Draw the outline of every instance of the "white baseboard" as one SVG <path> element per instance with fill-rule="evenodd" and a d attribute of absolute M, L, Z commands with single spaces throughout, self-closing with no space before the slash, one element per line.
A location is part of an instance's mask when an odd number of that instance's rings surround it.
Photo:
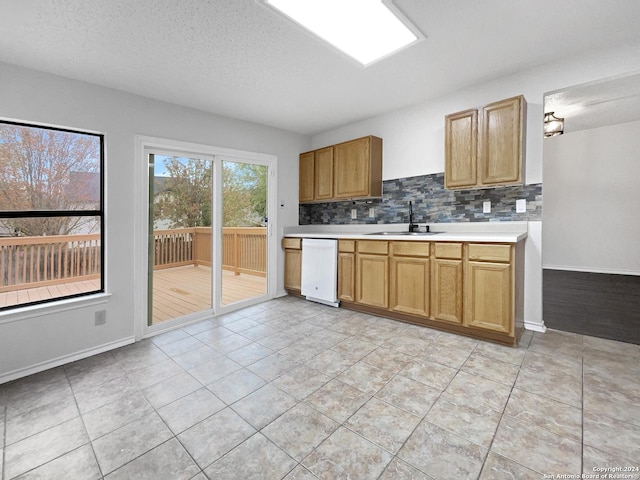
<path fill-rule="evenodd" d="M 542 333 L 546 332 L 547 328 L 544 324 L 529 322 L 525 321 L 524 324 L 524 329 Z"/>
<path fill-rule="evenodd" d="M 44 371 L 52 368 L 79 360 L 111 350 L 130 344 L 135 341 L 133 336 L 120 340 L 108 343 L 68 355 L 63 356 L 23 368 L 0 374 L 0 385 L 4 383 Z"/>

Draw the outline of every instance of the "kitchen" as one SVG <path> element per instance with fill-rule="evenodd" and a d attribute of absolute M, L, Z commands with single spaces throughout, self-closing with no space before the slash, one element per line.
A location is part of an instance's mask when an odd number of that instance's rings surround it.
<path fill-rule="evenodd" d="M 570 275 L 568 271 L 590 272 L 594 286 L 580 295 L 598 296 L 597 290 L 608 291 L 600 299 L 591 301 L 593 313 L 580 313 L 581 320 L 563 320 L 570 310 L 579 311 L 579 300 L 572 300 L 570 290 L 575 284 L 552 284 L 547 280 L 548 299 L 547 316 L 561 325 L 560 329 L 634 343 L 638 343 L 639 333 L 634 308 L 637 289 L 637 259 L 630 252 L 634 249 L 627 242 L 637 241 L 636 228 L 624 220 L 625 216 L 607 218 L 601 212 L 602 226 L 591 224 L 593 217 L 588 213 L 610 209 L 615 203 L 622 208 L 638 203 L 630 178 L 635 178 L 634 171 L 633 151 L 634 123 L 638 117 L 636 102 L 637 76 L 624 75 L 620 77 L 569 88 L 548 95 L 546 111 L 559 110 L 573 114 L 567 121 L 569 137 L 544 138 L 555 152 L 558 144 L 576 138 L 575 131 L 596 133 L 610 125 L 621 133 L 614 143 L 619 150 L 615 162 L 620 165 L 607 173 L 606 166 L 590 179 L 585 173 L 606 162 L 606 153 L 594 153 L 594 158 L 573 161 L 573 169 L 584 171 L 579 182 L 572 183 L 567 168 L 560 174 L 560 167 L 570 159 L 558 158 L 560 154 L 547 154 L 550 195 L 553 211 L 549 214 L 548 233 L 547 254 L 553 261 L 546 261 L 547 275 Z M 383 198 L 353 198 L 351 202 L 336 198 L 330 204 L 322 197 L 311 197 L 301 195 L 300 227 L 285 230 L 303 237 L 323 236 L 329 238 L 329 232 L 335 232 L 339 238 L 352 234 L 380 231 L 383 223 L 387 230 L 408 230 L 408 219 L 417 219 L 440 231 L 475 231 L 479 228 L 491 231 L 499 221 L 500 228 L 516 227 L 518 221 L 527 223 L 530 230 L 528 272 L 540 269 L 541 256 L 532 263 L 532 241 L 541 246 L 540 231 L 542 216 L 542 184 L 498 186 L 475 190 L 448 184 L 446 172 L 443 179 L 450 191 L 443 184 L 442 174 L 385 180 Z M 527 318 L 533 317 L 534 300 L 540 295 L 539 284 L 533 276 L 526 281 Z M 616 178 L 617 187 L 608 200 L 590 195 L 590 191 L 598 190 L 598 183 L 609 177 Z M 582 198 L 574 203 L 562 197 L 563 182 L 567 188 L 571 183 L 573 191 L 570 198 Z M 525 321 L 528 329 L 544 332 L 544 323 Z M 616 304 L 624 309 L 614 317 L 607 314 L 606 309 L 617 308 Z M 609 283 L 622 282 L 618 291 L 610 290 Z M 602 250 L 603 246 L 613 242 L 621 244 L 616 247 Z M 595 272 L 623 274 L 597 277 Z M 552 302 L 560 302 L 564 311 L 560 313 Z M 575 267 L 557 267 L 564 262 L 574 263 Z M 616 258 L 608 258 L 606 252 L 618 252 Z M 524 205 L 520 212 L 517 206 L 518 198 Z M 609 232 L 620 231 L 611 240 Z M 570 244 L 565 239 L 575 233 Z M 366 127 L 381 129 L 366 122 Z M 581 143 L 573 151 L 582 151 Z M 301 172 L 303 167 L 304 153 L 301 157 Z M 594 307 L 599 303 L 604 303 L 603 308 Z M 580 231 L 589 231 L 583 238 Z M 442 143 L 449 148 L 450 140 Z M 314 152 L 326 152 L 325 147 Z M 301 175 L 301 193 L 304 188 Z M 623 314 L 625 307 L 631 313 Z"/>
<path fill-rule="evenodd" d="M 316 221 L 318 213 L 308 207 L 298 208 L 299 154 L 371 135 L 383 139 L 382 194 L 398 196 L 384 201 L 394 205 L 360 202 L 327 213 L 329 219 L 341 219 L 345 229 L 361 228 L 375 233 L 392 228 L 366 224 L 372 207 L 375 219 L 403 230 L 408 222 L 408 200 L 416 201 L 414 211 L 418 225 L 447 224 L 427 215 L 429 194 L 424 191 L 425 181 L 433 189 L 440 186 L 445 169 L 444 116 L 522 94 L 527 102 L 525 184 L 512 194 L 501 188 L 495 196 L 490 190 L 448 206 L 447 192 L 437 192 L 447 214 L 465 214 L 508 218 L 511 222 L 459 222 L 471 228 L 525 223 L 523 323 L 529 339 L 545 329 L 543 306 L 543 228 L 541 199 L 545 150 L 543 137 L 544 95 L 556 90 L 640 71 L 637 36 L 616 37 L 616 43 L 608 43 L 589 33 L 559 51 L 556 42 L 564 43 L 562 25 L 573 25 L 578 5 L 536 4 L 532 9 L 536 22 L 529 22 L 514 12 L 508 34 L 518 39 L 525 22 L 542 28 L 549 13 L 559 8 L 557 24 L 544 28 L 545 36 L 558 35 L 553 42 L 530 49 L 531 61 L 518 62 L 510 69 L 498 70 L 492 61 L 492 49 L 483 48 L 469 66 L 485 73 L 465 82 L 457 65 L 435 63 L 453 85 L 448 91 L 441 84 L 431 97 L 420 101 L 400 101 L 393 108 L 384 99 L 369 95 L 368 104 L 379 103 L 365 115 L 353 115 L 354 105 L 345 91 L 359 91 L 365 71 L 356 71 L 355 78 L 337 73 L 350 67 L 334 65 L 333 52 L 319 52 L 307 66 L 321 81 L 313 85 L 320 94 L 301 88 L 302 95 L 284 79 L 290 95 L 276 96 L 263 118 L 249 117 L 250 106 L 240 107 L 241 101 L 254 105 L 276 87 L 265 72 L 259 80 L 249 74 L 239 90 L 241 99 L 220 103 L 213 113 L 207 113 L 202 98 L 192 99 L 184 88 L 174 88 L 174 98 L 151 99 L 143 85 L 127 93 L 118 84 L 98 85 L 109 74 L 98 66 L 93 78 L 73 79 L 69 70 L 74 64 L 91 65 L 83 51 L 75 52 L 85 63 L 74 58 L 32 59 L 17 47 L 0 57 L 2 117 L 88 129 L 107 134 L 109 159 L 107 174 L 107 243 L 110 252 L 118 252 L 107 257 L 109 296 L 96 303 L 80 304 L 67 308 L 14 313 L 0 323 L 0 379 L 2 383 L 97 354 L 106 353 L 137 341 L 157 351 L 136 323 L 143 314 L 144 250 L 137 250 L 131 235 L 144 243 L 144 190 L 133 150 L 135 134 L 277 155 L 277 206 L 272 216 L 275 241 L 273 297 L 284 296 L 284 252 L 278 244 L 285 233 L 300 228 L 318 232 L 328 227 L 307 224 Z M 395 70 L 370 80 L 371 84 L 405 82 L 398 90 L 423 91 L 428 71 L 421 76 L 397 75 L 400 66 L 408 69 L 416 60 L 402 58 Z M 613 441 L 584 446 L 594 459 L 604 451 L 615 457 L 637 459 L 625 446 Z M 314 127 L 304 123 L 304 134 L 289 110 L 293 104 L 319 112 Z M 262 31 L 256 24 L 253 1 L 241 4 L 254 31 Z M 65 23 L 52 13 L 50 19 L 61 33 L 83 21 Z M 583 350 L 573 342 L 549 343 L 557 351 Z M 328 93 L 320 82 L 330 86 L 338 100 L 330 109 L 323 106 Z M 106 309 L 107 323 L 97 328 L 93 323 L 94 312 Z M 633 423 L 624 428 L 614 421 L 611 431 L 626 432 L 634 440 Z M 558 367 L 551 358 L 548 363 L 534 364 L 540 373 Z M 526 213 L 514 212 L 517 199 L 527 199 Z M 101 14 L 78 7 L 80 13 L 98 22 Z M 324 121 L 332 109 L 345 115 L 338 120 Z M 473 8 L 465 17 L 470 26 L 479 12 Z M 274 43 L 280 41 L 279 30 L 267 29 Z M 482 214 L 483 202 L 490 199 L 492 213 Z M 502 56 L 514 57 L 512 48 L 500 47 Z M 450 40 L 454 49 L 463 50 L 466 43 Z M 302 75 L 299 66 L 286 69 L 293 76 Z M 400 2 L 422 11 L 421 2 Z M 608 22 L 604 27 L 589 31 L 616 31 Z M 149 52 L 140 59 L 159 58 L 159 53 Z M 15 37 L 24 44 L 25 33 L 17 30 Z M 121 70 L 132 72 L 145 69 L 130 66 Z M 358 223 L 351 221 L 351 210 L 355 208 Z M 521 352 L 518 348 L 509 347 L 514 356 Z M 205 83 L 210 90 L 211 77 L 207 74 Z M 177 44 L 186 38 L 176 33 Z M 142 23 L 126 30 L 134 33 Z M 304 37 L 302 43 L 308 48 L 310 40 Z M 248 51 L 242 50 L 232 65 Z M 25 22 L 14 21 L 16 30 Z M 554 396 L 562 404 L 562 393 Z M 453 10 L 445 18 L 456 17 Z M 170 60 L 180 62 L 178 54 Z M 0 393 L 0 408 L 5 400 Z"/>

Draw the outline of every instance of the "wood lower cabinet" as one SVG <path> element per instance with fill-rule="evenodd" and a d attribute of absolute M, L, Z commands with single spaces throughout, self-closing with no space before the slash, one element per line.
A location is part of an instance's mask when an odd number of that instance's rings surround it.
<path fill-rule="evenodd" d="M 425 317 L 429 317 L 430 305 L 430 274 L 429 243 L 423 242 L 391 242 L 390 271 L 390 296 L 389 307 L 392 311 Z"/>
<path fill-rule="evenodd" d="M 384 241 L 357 241 L 356 268 L 356 296 L 355 301 L 359 304 L 387 309 L 389 304 L 389 269 L 388 242 Z"/>
<path fill-rule="evenodd" d="M 433 247 L 432 288 L 432 298 L 431 311 L 433 319 L 461 325 L 463 321 L 463 276 L 462 243 L 445 244 L 435 243 Z"/>
<path fill-rule="evenodd" d="M 483 245 L 473 244 L 469 246 L 465 286 L 466 301 L 465 324 L 472 327 L 513 335 L 514 331 L 514 311 L 513 307 L 514 295 L 514 287 L 512 249 L 511 245 Z"/>
<path fill-rule="evenodd" d="M 356 280 L 355 276 L 356 268 L 355 240 L 339 240 L 338 245 L 338 299 L 342 301 L 355 302 L 355 290 Z"/>
<path fill-rule="evenodd" d="M 301 286 L 302 246 L 300 238 L 283 238 L 282 243 L 285 255 L 284 282 L 284 289 L 300 294 Z"/>
<path fill-rule="evenodd" d="M 522 330 L 524 297 L 524 251 L 522 243 L 508 244 L 432 241 L 399 241 L 340 239 L 338 243 L 338 297 L 344 307 L 513 345 L 517 344 L 517 340 Z M 285 251 L 285 289 L 300 294 L 301 240 L 296 237 L 282 240 Z"/>

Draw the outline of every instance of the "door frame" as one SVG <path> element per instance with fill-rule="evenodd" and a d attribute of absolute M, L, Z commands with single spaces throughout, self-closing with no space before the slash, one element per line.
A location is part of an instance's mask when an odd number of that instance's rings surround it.
<path fill-rule="evenodd" d="M 134 142 L 134 269 L 134 336 L 136 341 L 192 323 L 264 301 L 275 297 L 277 282 L 277 245 L 274 226 L 277 222 L 277 157 L 273 155 L 189 142 L 139 135 L 134 135 Z M 148 312 L 148 225 L 149 221 L 148 202 L 149 169 L 146 150 L 150 150 L 187 155 L 213 157 L 213 182 L 214 201 L 216 205 L 221 205 L 222 191 L 221 184 L 221 161 L 225 160 L 264 165 L 268 167 L 267 201 L 268 219 L 267 242 L 267 291 L 265 295 L 229 305 L 221 306 L 221 262 L 222 256 L 221 238 L 217 238 L 213 241 L 214 249 L 212 253 L 213 289 L 213 309 L 199 312 L 152 326 L 147 326 Z M 213 208 L 212 228 L 215 235 L 221 237 L 221 228 L 222 214 L 220 208 Z"/>

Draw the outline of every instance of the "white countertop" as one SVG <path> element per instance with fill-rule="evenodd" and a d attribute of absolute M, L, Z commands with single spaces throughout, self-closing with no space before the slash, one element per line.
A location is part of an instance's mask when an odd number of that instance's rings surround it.
<path fill-rule="evenodd" d="M 491 243 L 516 243 L 527 238 L 527 222 L 513 222 L 493 223 L 485 222 L 481 224 L 462 223 L 450 224 L 430 224 L 431 231 L 436 233 L 429 235 L 375 235 L 376 232 L 408 232 L 408 225 L 393 224 L 353 225 L 302 226 L 285 228 L 282 235 L 286 237 L 307 238 L 343 239 L 375 240 L 432 241 L 484 242 Z"/>

